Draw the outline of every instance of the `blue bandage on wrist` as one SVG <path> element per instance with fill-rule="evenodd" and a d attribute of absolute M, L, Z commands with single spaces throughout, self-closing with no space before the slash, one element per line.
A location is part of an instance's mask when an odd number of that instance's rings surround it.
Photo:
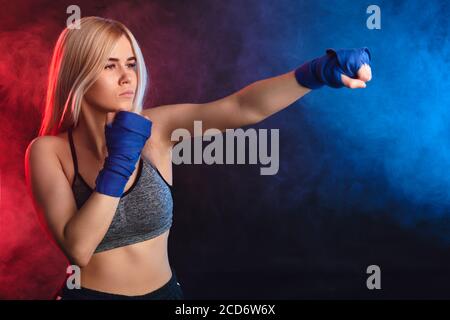
<path fill-rule="evenodd" d="M 359 68 L 364 64 L 370 65 L 371 56 L 368 47 L 361 47 L 363 48 L 349 49 L 341 49 L 337 50 L 331 49 L 327 49 L 325 55 L 307 62 L 303 64 L 295 70 L 295 77 L 298 83 L 303 86 L 312 89 L 316 89 L 326 85 L 335 88 L 340 88 L 344 86 L 341 79 L 341 74 L 344 74 L 352 78 L 356 78 Z"/>
<path fill-rule="evenodd" d="M 100 193 L 116 197 L 121 197 L 129 178 L 133 173 L 142 149 L 150 135 L 152 123 L 144 117 L 132 112 L 122 111 L 117 113 L 112 124 L 105 125 L 105 135 L 108 152 L 108 156 L 105 159 L 104 166 L 97 177 L 95 190 Z"/>

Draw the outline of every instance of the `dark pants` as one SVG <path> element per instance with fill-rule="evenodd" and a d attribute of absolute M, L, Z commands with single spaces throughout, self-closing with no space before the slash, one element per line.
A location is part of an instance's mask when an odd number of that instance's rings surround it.
<path fill-rule="evenodd" d="M 184 300 L 184 295 L 173 268 L 172 269 L 172 277 L 168 282 L 161 287 L 151 292 L 144 295 L 134 296 L 130 296 L 103 292 L 81 287 L 80 289 L 68 289 L 65 283 L 61 290 L 60 300 Z"/>

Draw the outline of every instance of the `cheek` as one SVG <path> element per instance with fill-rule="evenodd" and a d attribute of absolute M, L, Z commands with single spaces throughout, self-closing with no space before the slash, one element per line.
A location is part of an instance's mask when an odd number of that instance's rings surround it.
<path fill-rule="evenodd" d="M 85 94 L 84 99 L 89 105 L 94 106 L 103 110 L 111 110 L 121 108 L 129 109 L 134 99 L 122 99 L 117 97 L 118 92 L 117 85 L 119 80 L 114 77 L 110 75 L 101 75 Z M 132 72 L 134 73 L 130 73 L 130 78 L 131 86 L 136 92 L 137 84 L 137 72 Z"/>
<path fill-rule="evenodd" d="M 100 79 L 96 82 L 96 86 L 97 94 L 98 94 L 105 97 L 106 98 L 107 96 L 114 95 L 115 81 L 112 77 L 106 77 Z"/>
<path fill-rule="evenodd" d="M 97 104 L 101 104 L 102 101 L 109 100 L 113 98 L 114 98 L 115 93 L 113 89 L 114 88 L 112 80 L 102 78 L 104 79 L 98 79 L 91 87 L 86 94 L 86 99 Z"/>

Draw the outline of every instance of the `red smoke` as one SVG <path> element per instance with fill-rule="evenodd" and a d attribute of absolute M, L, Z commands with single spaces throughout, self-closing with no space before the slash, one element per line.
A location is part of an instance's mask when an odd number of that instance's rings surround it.
<path fill-rule="evenodd" d="M 0 1 L 0 83 L 0 207 L 1 211 L 0 264 L 0 299 L 51 299 L 66 277 L 66 267 L 68 262 L 61 250 L 48 239 L 41 227 L 25 182 L 24 161 L 25 151 L 30 141 L 38 135 L 38 131 L 43 112 L 48 72 L 53 48 L 60 33 L 65 26 L 67 17 L 66 9 L 72 2 L 55 3 L 46 1 Z M 124 2 L 115 4 L 108 0 L 108 8 L 99 2 L 78 1 L 82 16 L 94 15 L 113 18 L 123 22 L 130 27 L 127 21 L 142 22 L 149 9 L 148 5 L 132 6 Z"/>

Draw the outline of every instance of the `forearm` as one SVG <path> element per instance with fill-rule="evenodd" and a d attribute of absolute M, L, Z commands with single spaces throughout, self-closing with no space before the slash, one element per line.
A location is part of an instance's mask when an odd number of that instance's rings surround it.
<path fill-rule="evenodd" d="M 251 123 L 258 123 L 271 115 L 287 107 L 308 93 L 311 89 L 302 86 L 297 82 L 293 71 L 281 75 L 257 81 L 245 87 L 237 93 L 239 104 L 242 112 L 251 119 Z"/>
<path fill-rule="evenodd" d="M 111 223 L 117 208 L 120 198 L 108 196 L 94 191 L 89 198 L 67 224 L 65 230 L 65 239 L 70 249 L 70 253 L 73 259 L 82 265 L 87 264 L 99 243 L 102 241 Z"/>

